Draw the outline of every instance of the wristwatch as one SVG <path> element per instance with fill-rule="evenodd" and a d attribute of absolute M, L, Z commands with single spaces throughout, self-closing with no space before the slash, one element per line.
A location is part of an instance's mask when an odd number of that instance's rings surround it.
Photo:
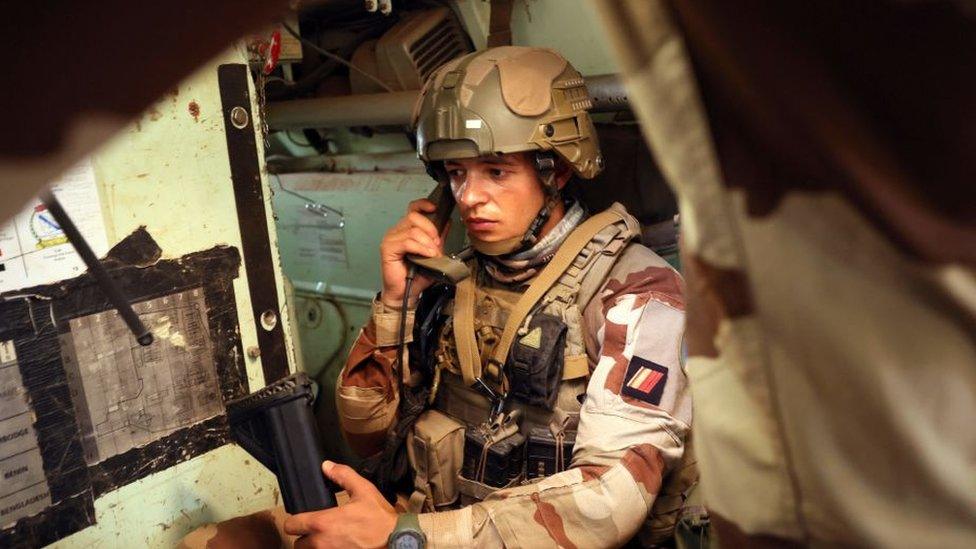
<path fill-rule="evenodd" d="M 394 529 L 389 536 L 387 545 L 388 549 L 422 549 L 426 547 L 426 537 L 420 527 L 418 516 L 413 513 L 405 513 L 399 515 Z"/>

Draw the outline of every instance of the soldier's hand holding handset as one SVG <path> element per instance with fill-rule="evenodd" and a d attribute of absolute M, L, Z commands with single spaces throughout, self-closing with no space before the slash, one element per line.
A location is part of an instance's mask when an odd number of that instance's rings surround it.
<path fill-rule="evenodd" d="M 405 258 L 408 253 L 424 257 L 434 257 L 443 255 L 443 236 L 447 230 L 446 226 L 443 234 L 439 234 L 435 225 L 425 214 L 433 213 L 436 209 L 435 204 L 427 199 L 420 199 L 410 202 L 407 213 L 399 222 L 386 232 L 380 246 L 380 256 L 383 285 L 381 299 L 386 306 L 397 308 L 401 307 L 409 265 Z M 411 285 L 409 302 L 412 306 L 423 289 L 430 286 L 433 280 L 418 274 Z"/>

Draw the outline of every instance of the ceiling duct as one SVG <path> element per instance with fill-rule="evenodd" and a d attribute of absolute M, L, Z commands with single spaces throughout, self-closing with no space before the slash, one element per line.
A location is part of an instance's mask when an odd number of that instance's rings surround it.
<path fill-rule="evenodd" d="M 270 128 L 274 130 L 361 126 L 410 125 L 413 107 L 419 95 L 420 90 L 407 90 L 388 93 L 371 93 L 270 102 L 267 107 L 267 120 Z M 609 74 L 585 77 L 586 85 L 594 107 L 589 112 L 615 112 L 629 110 L 629 104 L 623 84 L 617 76 Z"/>
<path fill-rule="evenodd" d="M 372 74 L 395 90 L 419 90 L 426 77 L 438 67 L 449 61 L 472 51 L 470 43 L 461 26 L 447 7 L 406 13 L 402 19 L 377 40 L 364 42 L 353 54 L 352 63 Z M 352 94 L 376 93 L 383 90 L 375 83 L 354 71 L 350 76 Z"/>

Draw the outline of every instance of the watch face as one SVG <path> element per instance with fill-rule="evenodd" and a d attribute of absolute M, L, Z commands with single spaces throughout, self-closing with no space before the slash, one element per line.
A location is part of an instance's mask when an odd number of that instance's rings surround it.
<path fill-rule="evenodd" d="M 417 532 L 405 531 L 403 532 L 399 532 L 394 540 L 392 545 L 393 549 L 421 549 L 423 546 L 422 538 Z"/>

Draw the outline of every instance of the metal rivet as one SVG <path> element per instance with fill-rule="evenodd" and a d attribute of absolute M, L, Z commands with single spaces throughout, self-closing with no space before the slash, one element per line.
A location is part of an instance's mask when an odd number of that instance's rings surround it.
<path fill-rule="evenodd" d="M 235 106 L 231 111 L 230 115 L 232 124 L 235 127 L 239 129 L 244 129 L 248 125 L 249 119 L 247 111 L 243 107 Z"/>
<path fill-rule="evenodd" d="M 547 137 L 551 137 L 553 136 L 555 132 L 554 128 L 552 124 L 547 124 L 544 128 L 544 132 Z"/>
<path fill-rule="evenodd" d="M 261 318 L 261 324 L 263 328 L 267 331 L 272 331 L 276 327 L 278 320 L 277 314 L 271 310 L 267 310 L 262 313 Z"/>
<path fill-rule="evenodd" d="M 252 358 L 258 358 L 260 355 L 260 348 L 256 346 L 252 346 L 248 347 L 247 352 L 248 356 Z"/>

